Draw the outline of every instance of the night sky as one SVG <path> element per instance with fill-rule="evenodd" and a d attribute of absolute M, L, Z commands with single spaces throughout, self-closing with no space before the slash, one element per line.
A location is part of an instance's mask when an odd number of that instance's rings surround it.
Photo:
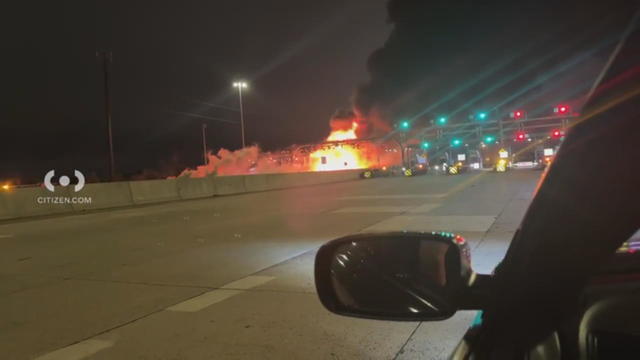
<path fill-rule="evenodd" d="M 166 176 L 201 162 L 201 123 L 208 124 L 208 146 L 213 149 L 240 147 L 240 126 L 206 119 L 199 116 L 239 121 L 237 96 L 230 84 L 237 79 L 246 79 L 251 85 L 244 97 L 247 141 L 268 150 L 320 141 L 329 133 L 329 118 L 339 108 L 350 108 L 357 88 L 356 105 L 365 113 L 382 106 L 386 121 L 422 113 L 423 120 L 440 112 L 457 112 L 463 118 L 471 111 L 501 105 L 501 110 L 520 105 L 546 112 L 553 102 L 577 98 L 586 90 L 611 51 L 623 11 L 614 12 L 612 4 L 582 8 L 581 2 L 499 1 L 486 6 L 472 1 L 392 1 L 388 16 L 386 0 L 270 0 L 188 1 L 50 1 L 14 3 L 3 13 L 3 63 L 0 147 L 0 179 L 37 183 L 46 171 L 80 169 L 90 178 L 105 177 L 107 164 L 102 69 L 96 50 L 112 50 L 113 137 L 117 172 L 127 178 L 146 169 L 150 175 Z M 437 108 L 428 107 L 497 66 L 497 70 Z M 520 71 L 524 74 L 483 96 L 484 92 Z M 529 89 L 520 96 L 509 98 L 524 88 Z M 370 60 L 370 54 L 384 45 Z"/>
<path fill-rule="evenodd" d="M 269 149 L 322 140 L 329 132 L 328 120 L 338 107 L 348 107 L 356 85 L 366 79 L 366 60 L 372 50 L 382 45 L 389 31 L 384 0 L 339 1 L 331 0 L 312 2 L 293 0 L 262 1 L 232 0 L 226 1 L 100 1 L 72 1 L 13 4 L 14 14 L 4 26 L 11 31 L 3 52 L 3 86 L 9 95 L 2 107 L 3 130 L 0 135 L 0 180 L 22 178 L 23 182 L 38 181 L 48 169 L 79 169 L 102 176 L 106 173 L 106 144 L 101 63 L 94 52 L 104 49 L 113 51 L 112 75 L 113 125 L 116 169 L 127 175 L 147 168 L 165 172 L 199 164 L 202 158 L 201 133 L 202 118 L 180 114 L 191 113 L 239 122 L 238 112 L 224 108 L 238 109 L 237 96 L 231 85 L 235 79 L 244 78 L 251 84 L 244 97 L 247 141 Z M 241 128 L 237 125 L 205 120 L 208 125 L 208 145 L 212 148 L 239 148 Z M 202 103 L 222 106 L 217 108 Z"/>

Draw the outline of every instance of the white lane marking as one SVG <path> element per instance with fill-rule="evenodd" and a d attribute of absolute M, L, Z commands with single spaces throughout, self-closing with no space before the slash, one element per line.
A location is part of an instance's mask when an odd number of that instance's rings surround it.
<path fill-rule="evenodd" d="M 484 232 L 488 230 L 495 220 L 495 216 L 436 216 L 414 215 L 398 215 L 382 221 L 367 228 L 360 232 L 385 231 L 438 231 L 461 232 L 465 231 L 472 232 Z"/>
<path fill-rule="evenodd" d="M 221 287 L 223 289 L 231 289 L 246 290 L 258 286 L 275 279 L 275 277 L 269 276 L 248 276 L 244 278 L 227 284 Z"/>
<path fill-rule="evenodd" d="M 219 289 L 213 290 L 182 302 L 167 308 L 168 311 L 187 312 L 196 312 L 236 295 L 244 292 L 247 290 L 265 283 L 274 279 L 276 277 L 266 276 L 249 276 L 224 285 Z"/>
<path fill-rule="evenodd" d="M 387 212 L 396 213 L 401 213 L 406 211 L 411 207 L 405 206 L 361 206 L 357 207 L 347 207 L 343 208 L 333 211 L 333 213 L 389 213 Z"/>
<path fill-rule="evenodd" d="M 428 204 L 424 204 L 420 206 L 413 208 L 409 210 L 409 213 L 425 213 L 430 211 L 440 206 L 440 204 L 438 203 L 430 203 Z"/>
<path fill-rule="evenodd" d="M 336 198 L 339 200 L 357 200 L 380 199 L 422 199 L 439 198 L 443 197 L 447 195 L 445 192 L 441 194 L 411 194 L 389 195 L 371 195 L 349 196 L 345 196 Z"/>
<path fill-rule="evenodd" d="M 78 360 L 86 358 L 104 349 L 111 347 L 115 343 L 109 341 L 93 339 L 89 339 L 54 351 L 41 356 L 34 360 Z"/>
<path fill-rule="evenodd" d="M 11 234 L 0 234 L 0 238 L 11 238 L 15 235 Z"/>
<path fill-rule="evenodd" d="M 199 311 L 207 307 L 243 292 L 242 290 L 236 290 L 218 289 L 203 294 L 169 307 L 165 310 L 183 312 L 194 312 Z"/>

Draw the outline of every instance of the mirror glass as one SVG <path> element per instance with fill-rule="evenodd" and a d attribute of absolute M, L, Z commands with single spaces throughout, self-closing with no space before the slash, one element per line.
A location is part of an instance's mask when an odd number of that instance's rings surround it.
<path fill-rule="evenodd" d="M 468 248 L 463 238 L 449 233 L 402 233 L 391 234 L 357 235 L 337 240 L 324 246 L 319 252 L 316 267 L 316 279 L 320 296 L 324 303 L 332 311 L 347 315 L 400 320 L 408 320 L 443 319 L 451 316 L 457 309 L 457 299 L 467 286 L 471 275 Z"/>

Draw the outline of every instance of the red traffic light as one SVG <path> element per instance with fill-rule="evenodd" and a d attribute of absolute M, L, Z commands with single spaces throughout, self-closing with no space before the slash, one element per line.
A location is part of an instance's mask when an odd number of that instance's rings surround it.
<path fill-rule="evenodd" d="M 556 139 L 560 138 L 564 136 L 564 131 L 556 129 L 554 129 L 551 134 L 552 137 Z"/>
<path fill-rule="evenodd" d="M 524 141 L 526 138 L 526 133 L 523 131 L 518 131 L 515 135 L 515 140 L 518 141 Z"/>
<path fill-rule="evenodd" d="M 516 110 L 510 113 L 510 117 L 516 119 L 520 119 L 524 117 L 525 113 L 523 110 Z"/>
<path fill-rule="evenodd" d="M 554 108 L 554 113 L 563 114 L 568 114 L 570 111 L 570 107 L 567 105 L 559 105 Z"/>

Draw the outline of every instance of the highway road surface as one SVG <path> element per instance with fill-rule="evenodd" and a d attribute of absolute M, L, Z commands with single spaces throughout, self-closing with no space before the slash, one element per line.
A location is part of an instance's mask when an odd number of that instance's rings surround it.
<path fill-rule="evenodd" d="M 388 322 L 341 317 L 327 312 L 316 297 L 312 270 L 315 251 L 324 242 L 349 233 L 391 230 L 438 230 L 459 232 L 471 242 L 474 268 L 479 272 L 489 272 L 500 261 L 529 203 L 541 172 L 527 169 L 500 174 L 479 171 L 457 176 L 425 176 L 409 178 L 380 178 L 293 189 L 239 195 L 71 215 L 0 223 L 0 358 L 9 360 L 32 359 L 60 360 L 99 359 L 444 359 L 463 333 L 476 312 L 465 311 L 444 322 Z"/>

